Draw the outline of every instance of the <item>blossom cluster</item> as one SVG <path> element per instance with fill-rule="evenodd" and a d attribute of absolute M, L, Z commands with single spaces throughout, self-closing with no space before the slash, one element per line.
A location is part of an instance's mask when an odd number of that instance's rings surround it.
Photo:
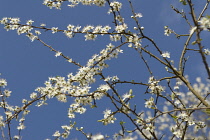
<path fill-rule="evenodd" d="M 123 7 L 122 3 L 116 0 L 111 1 L 107 0 L 44 0 L 43 4 L 50 8 L 61 9 L 63 2 L 69 2 L 69 7 L 74 7 L 80 4 L 85 5 L 95 5 L 100 7 L 109 4 L 108 14 L 113 14 L 113 19 L 114 27 L 107 25 L 104 26 L 100 25 L 95 26 L 89 25 L 83 27 L 70 24 L 64 30 L 57 27 L 52 27 L 48 28 L 44 23 L 39 26 L 34 26 L 34 20 L 29 20 L 24 24 L 20 24 L 20 18 L 3 18 L 0 22 L 7 31 L 12 30 L 16 30 L 18 35 L 24 34 L 32 41 L 39 40 L 40 30 L 50 31 L 53 34 L 62 33 L 69 38 L 73 38 L 76 34 L 80 34 L 84 35 L 85 41 L 94 40 L 99 36 L 108 35 L 111 41 L 122 43 L 118 46 L 108 43 L 105 48 L 101 50 L 98 54 L 94 54 L 91 59 L 90 58 L 84 66 L 78 64 L 79 67 L 76 73 L 70 73 L 66 76 L 61 76 L 51 77 L 45 82 L 43 87 L 38 87 L 30 95 L 30 100 L 22 99 L 22 107 L 16 106 L 11 106 L 5 100 L 10 97 L 12 92 L 7 89 L 0 91 L 1 100 L 0 105 L 4 110 L 4 115 L 0 114 L 0 128 L 6 127 L 6 123 L 16 117 L 22 111 L 22 116 L 17 119 L 18 123 L 17 130 L 20 131 L 26 128 L 24 123 L 25 119 L 25 115 L 29 114 L 28 106 L 35 102 L 37 106 L 47 105 L 47 101 L 52 98 L 57 98 L 58 101 L 66 103 L 71 99 L 67 112 L 68 119 L 74 119 L 77 114 L 85 114 L 88 105 L 92 108 L 97 107 L 96 100 L 100 100 L 104 97 L 110 98 L 116 110 L 106 109 L 103 113 L 103 119 L 98 121 L 106 125 L 114 123 L 119 120 L 116 118 L 118 113 L 124 114 L 136 127 L 130 132 L 139 131 L 141 138 L 153 139 L 151 137 L 163 137 L 162 132 L 166 132 L 171 131 L 170 135 L 179 139 L 183 137 L 184 132 L 186 131 L 186 138 L 191 139 L 198 132 L 202 129 L 204 132 L 207 130 L 206 125 L 200 116 L 196 116 L 192 109 L 200 107 L 203 107 L 202 102 L 195 97 L 191 90 L 181 92 L 182 86 L 187 85 L 189 90 L 188 80 L 184 81 L 185 77 L 183 76 L 184 85 L 180 80 L 183 73 L 175 70 L 169 71 L 170 62 L 165 58 L 170 58 L 170 52 L 161 50 L 152 39 L 146 36 L 143 31 L 144 27 L 141 27 L 137 19 L 142 17 L 142 13 L 135 13 L 133 8 L 131 19 L 136 22 L 136 27 L 132 28 L 136 31 L 132 32 L 129 29 L 129 24 L 125 23 L 121 10 Z M 123 53 L 122 46 L 126 44 L 132 49 L 140 53 L 141 57 L 146 64 L 151 75 L 155 74 L 150 69 L 148 62 L 142 54 L 142 50 L 166 66 L 168 74 L 175 74 L 171 77 L 166 77 L 158 80 L 153 76 L 149 77 L 149 81 L 145 83 L 139 82 L 120 81 L 119 76 L 110 76 L 104 75 L 103 70 L 109 66 L 106 61 L 114 58 L 118 58 L 119 54 Z M 118 86 L 115 86 L 119 83 L 125 83 L 143 85 L 147 87 L 145 93 L 151 93 L 149 99 L 145 99 L 144 106 L 148 111 L 137 112 L 138 108 L 129 101 L 134 97 L 132 89 L 127 93 L 121 95 L 119 90 L 117 90 Z M 206 102 L 210 104 L 207 95 L 210 85 L 202 83 L 200 78 L 196 78 L 197 83 L 191 86 L 201 97 L 205 97 Z M 210 26 L 210 18 L 207 16 L 202 18 L 198 21 L 200 25 L 195 27 L 191 26 L 190 33 L 190 37 L 195 31 L 209 30 Z M 63 133 L 58 130 L 52 135 L 58 139 L 61 137 L 65 139 L 70 135 L 70 131 L 74 128 L 74 124 L 62 125 Z M 141 40 L 146 39 L 152 44 L 167 63 L 155 56 L 153 52 L 147 51 L 147 47 L 142 47 Z M 105 136 L 101 134 L 91 135 L 87 135 L 82 131 L 83 127 L 75 129 L 81 132 L 89 139 L 105 139 Z M 138 139 L 135 137 L 125 137 L 125 130 L 129 133 L 125 128 L 123 123 L 120 123 L 123 131 L 115 135 L 124 137 L 121 139 Z M 172 32 L 179 37 L 176 33 L 167 26 L 165 26 L 164 35 L 169 36 Z M 0 79 L 0 87 L 5 88 L 7 85 L 6 79 Z M 63 56 L 65 58 L 63 53 L 55 50 L 50 47 L 55 53 L 55 57 Z M 159 84 L 167 78 L 168 89 Z M 96 83 L 99 77 L 102 83 L 97 85 L 94 89 L 92 85 Z M 209 55 L 210 53 L 209 49 L 204 49 L 204 54 Z M 14 139 L 21 139 L 17 134 Z M 186 0 L 180 0 L 184 5 Z M 72 58 L 67 61 L 73 62 Z M 176 82 L 172 81 L 179 77 Z M 129 2 L 131 7 L 133 5 Z"/>
<path fill-rule="evenodd" d="M 33 33 L 31 32 L 33 28 L 32 26 L 31 26 L 34 21 L 30 20 L 29 19 L 26 23 L 26 25 L 20 25 L 20 19 L 18 18 L 11 18 L 5 17 L 4 19 L 3 17 L 1 21 L 0 19 L 0 23 L 5 25 L 5 27 L 4 27 L 7 31 L 12 30 L 17 30 L 17 33 L 18 35 L 23 34 L 25 33 L 28 38 L 32 41 L 36 40 L 39 37 L 36 35 L 40 35 L 42 33 L 39 31 L 35 30 L 35 33 Z"/>
<path fill-rule="evenodd" d="M 178 138 L 182 137 L 183 132 L 186 124 L 190 126 L 190 127 L 188 131 L 194 132 L 192 133 L 187 133 L 185 137 L 186 138 L 193 138 L 202 130 L 203 132 L 207 131 L 207 128 L 205 122 L 204 124 L 205 118 L 205 114 L 202 115 L 201 112 L 193 113 L 188 113 L 191 111 L 181 111 L 173 114 L 173 119 L 169 117 L 167 117 L 167 114 L 162 115 L 156 119 L 156 122 L 159 122 L 160 124 L 159 128 L 161 128 L 161 130 L 168 129 L 168 127 L 172 127 L 170 129 L 173 134 Z M 177 80 L 176 84 L 174 87 L 175 92 L 172 92 L 171 97 L 172 101 L 171 102 L 165 101 L 163 109 L 163 111 L 167 112 L 172 107 L 170 106 L 174 106 L 177 108 L 185 108 L 189 107 L 194 108 L 198 107 L 200 101 L 189 91 L 185 93 L 180 91 L 179 89 L 185 84 L 179 80 Z M 201 96 L 205 96 L 208 91 L 209 93 L 210 88 L 210 84 L 209 83 L 205 84 L 202 82 L 200 77 L 199 77 L 197 78 L 196 79 L 196 83 L 192 85 L 193 87 Z M 172 120 L 174 119 L 179 122 L 179 127 L 177 127 L 177 124 Z M 197 113 L 201 113 L 198 116 Z M 208 99 L 205 101 L 209 102 Z M 199 105 L 202 106 L 204 105 Z"/>
<path fill-rule="evenodd" d="M 164 52 L 160 55 L 165 58 L 170 58 L 170 54 L 167 50 L 166 52 Z"/>
<path fill-rule="evenodd" d="M 114 122 L 116 119 L 111 111 L 111 110 L 108 109 L 103 112 L 104 114 L 104 119 L 98 121 L 101 122 L 105 125 L 112 123 L 114 123 Z"/>
<path fill-rule="evenodd" d="M 32 101 L 24 99 L 22 100 L 23 106 L 29 104 L 34 100 L 38 100 L 36 99 L 39 98 L 37 105 L 39 107 L 47 104 L 47 99 L 53 98 L 57 98 L 61 102 L 67 102 L 67 97 L 75 97 L 74 102 L 70 106 L 68 110 L 68 118 L 75 118 L 75 113 L 83 114 L 87 109 L 83 106 L 88 105 L 92 106 L 93 100 L 97 100 L 101 99 L 110 88 L 107 84 L 101 84 L 96 90 L 92 92 L 90 91 L 91 87 L 90 85 L 96 81 L 95 76 L 99 74 L 103 69 L 109 66 L 104 62 L 113 58 L 117 58 L 119 53 L 123 52 L 120 47 L 116 47 L 110 43 L 106 47 L 105 49 L 101 50 L 100 54 L 96 54 L 92 56 L 92 58 L 88 60 L 86 66 L 79 68 L 77 73 L 74 75 L 71 73 L 67 75 L 67 79 L 64 77 L 58 76 L 54 77 L 50 77 L 49 80 L 44 83 L 46 87 L 40 87 L 36 88 L 35 92 L 31 93 L 30 97 Z M 20 107 L 14 107 L 7 105 L 6 106 L 8 110 L 5 113 L 8 118 L 12 117 L 15 111 L 19 111 Z M 105 113 L 104 124 L 114 123 L 112 122 L 117 119 L 112 115 L 109 113 Z M 61 136 L 65 138 L 70 134 L 70 131 L 63 133 L 56 131 L 55 136 Z M 25 129 L 24 120 L 24 116 L 20 121 L 19 126 L 16 128 L 19 130 Z M 4 88 L 7 84 L 5 79 L 0 79 L 0 85 Z M 3 97 L 9 97 L 11 92 L 5 89 Z M 103 80 L 106 82 L 110 79 L 114 80 L 118 80 L 117 76 L 107 78 Z M 29 111 L 25 110 L 23 112 L 25 115 L 29 113 Z M 1 126 L 5 125 L 2 120 Z"/>
<path fill-rule="evenodd" d="M 62 102 L 66 102 L 67 100 L 67 96 L 70 96 L 75 97 L 75 102 L 71 104 L 69 109 L 68 110 L 68 114 L 69 118 L 74 118 L 75 114 L 73 113 L 78 113 L 83 114 L 86 110 L 87 109 L 82 106 L 87 105 L 92 105 L 93 99 L 99 100 L 103 97 L 105 92 L 107 92 L 110 88 L 108 85 L 104 84 L 100 85 L 95 92 L 90 92 L 91 86 L 89 86 L 97 80 L 93 77 L 96 75 L 100 73 L 101 70 L 109 66 L 105 63 L 105 60 L 108 60 L 112 58 L 117 58 L 118 54 L 123 52 L 120 48 L 115 48 L 115 46 L 111 44 L 110 43 L 107 47 L 100 52 L 100 55 L 93 55 L 92 59 L 89 59 L 86 66 L 79 68 L 77 73 L 74 76 L 72 73 L 68 74 L 67 79 L 64 77 L 56 76 L 58 77 L 50 77 L 48 81 L 45 82 L 45 87 L 39 87 L 35 90 L 44 96 L 48 97 L 49 99 L 55 97 L 60 101 Z M 37 105 L 38 106 L 44 105 L 46 101 L 46 98 L 43 98 L 43 100 L 38 102 Z M 30 98 L 32 98 L 36 97 L 36 93 L 32 93 Z M 107 81 L 107 78 L 104 80 Z"/>
<path fill-rule="evenodd" d="M 210 55 L 210 50 L 208 49 L 204 49 L 204 54 L 209 55 Z"/>
<path fill-rule="evenodd" d="M 148 82 L 150 85 L 149 84 L 150 93 L 155 94 L 161 94 L 161 92 L 164 92 L 164 89 L 161 85 L 157 84 L 161 81 L 156 80 L 153 75 L 152 77 L 150 77 Z"/>
<path fill-rule="evenodd" d="M 71 3 L 67 6 L 72 7 L 74 7 L 81 3 L 83 5 L 87 5 L 92 6 L 90 5 L 95 5 L 100 7 L 105 6 L 106 1 L 104 0 L 67 0 Z M 50 8 L 50 9 L 54 8 L 59 9 L 61 9 L 62 3 L 66 0 L 58 0 L 54 1 L 50 0 L 44 0 L 43 4 Z"/>
<path fill-rule="evenodd" d="M 4 111 L 5 112 L 0 114 L 0 127 L 3 131 L 3 128 L 5 128 L 7 123 L 13 119 L 15 117 L 18 124 L 16 128 L 19 132 L 20 131 L 26 128 L 25 124 L 24 123 L 26 114 L 27 115 L 31 111 L 24 107 L 25 105 L 25 103 L 23 103 L 22 107 L 18 106 L 14 106 L 9 104 L 6 100 L 11 96 L 12 91 L 5 89 L 7 85 L 7 83 L 6 79 L 4 79 L 0 78 L 0 94 L 1 98 L 0 107 L 3 108 Z M 18 139 L 20 138 L 19 134 L 13 136 L 14 139 Z M 23 112 L 21 113 L 22 115 L 18 117 L 17 116 L 17 112 Z"/>
<path fill-rule="evenodd" d="M 24 34 L 32 41 L 36 40 L 41 33 L 39 30 L 42 29 L 47 30 L 51 30 L 52 32 L 52 34 L 54 34 L 58 32 L 62 32 L 69 38 L 73 38 L 76 33 L 80 33 L 84 34 L 85 40 L 94 40 L 96 39 L 98 35 L 102 35 L 106 34 L 110 35 L 110 40 L 113 41 L 119 41 L 121 38 L 122 40 L 122 35 L 126 30 L 128 28 L 127 24 L 123 23 L 123 24 L 116 25 L 115 28 L 116 33 L 110 32 L 111 27 L 107 25 L 105 26 L 97 25 L 99 26 L 88 25 L 82 28 L 81 26 L 77 26 L 70 24 L 67 26 L 67 30 L 62 30 L 57 27 L 55 27 L 47 28 L 45 24 L 41 24 L 40 26 L 42 27 L 38 27 L 31 25 L 35 22 L 32 20 L 28 20 L 24 26 L 24 24 L 20 24 L 20 19 L 18 18 L 10 18 L 6 17 L 1 19 L 0 22 L 2 25 L 3 23 L 5 27 L 4 27 L 7 31 L 12 30 L 17 30 L 17 34 L 19 35 Z M 131 34 L 130 32 L 130 35 L 126 38 L 128 38 L 127 41 L 130 42 L 130 48 L 134 43 L 134 46 L 138 47 L 141 46 L 141 41 L 137 35 L 135 34 Z M 34 30 L 36 27 L 36 29 L 33 33 L 33 28 Z"/>
<path fill-rule="evenodd" d="M 208 16 L 206 17 L 201 18 L 201 20 L 197 22 L 201 23 L 200 24 L 200 27 L 205 30 L 209 30 L 210 28 L 210 17 Z"/>
<path fill-rule="evenodd" d="M 164 26 L 165 31 L 164 29 L 164 35 L 168 36 L 172 33 L 174 32 L 167 26 Z"/>
<path fill-rule="evenodd" d="M 7 82 L 6 79 L 0 79 L 0 86 L 3 87 L 7 86 Z"/>
<path fill-rule="evenodd" d="M 62 133 L 61 133 L 58 131 L 55 132 L 52 136 L 56 137 L 56 139 L 59 139 L 61 137 L 65 139 L 68 138 L 69 134 L 70 136 L 70 129 L 71 131 L 74 127 L 75 123 L 71 123 L 71 121 L 69 125 L 64 125 L 60 127 L 65 131 Z"/>
<path fill-rule="evenodd" d="M 127 40 L 129 42 L 128 47 L 133 47 L 134 44 L 135 48 L 139 48 L 143 45 L 141 45 L 141 40 L 138 36 L 137 34 L 133 34 L 133 35 L 128 37 Z"/>
<path fill-rule="evenodd" d="M 145 106 L 146 108 L 150 108 L 154 106 L 154 98 L 153 97 L 149 97 L 151 98 L 145 102 Z"/>

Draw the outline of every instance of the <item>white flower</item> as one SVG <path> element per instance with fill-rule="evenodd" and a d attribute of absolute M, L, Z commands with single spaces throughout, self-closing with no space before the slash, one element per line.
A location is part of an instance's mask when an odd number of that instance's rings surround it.
<path fill-rule="evenodd" d="M 5 90 L 4 91 L 4 95 L 7 97 L 11 96 L 11 92 L 13 91 Z"/>
<path fill-rule="evenodd" d="M 39 25 L 43 27 L 47 25 L 43 23 L 41 23 L 41 24 Z"/>
<path fill-rule="evenodd" d="M 101 31 L 102 27 L 103 26 L 96 26 L 94 30 L 93 29 L 93 33 L 99 33 Z"/>
<path fill-rule="evenodd" d="M 140 18 L 144 16 L 140 13 L 135 13 L 135 16 L 131 16 L 131 18 L 135 18 L 133 17 Z"/>
<path fill-rule="evenodd" d="M 120 11 L 120 10 L 122 7 L 122 3 L 115 1 L 113 2 L 111 2 L 110 5 L 113 9 L 111 10 L 116 11 Z"/>
<path fill-rule="evenodd" d="M 104 119 L 102 121 L 104 125 L 106 125 L 110 123 L 115 123 L 113 122 L 117 119 L 113 116 L 115 115 L 110 114 L 112 113 L 111 110 L 107 110 L 109 109 L 105 110 L 103 113 L 104 115 Z"/>
<path fill-rule="evenodd" d="M 35 21 L 31 20 L 29 20 L 25 23 L 28 25 L 33 25 L 31 24 Z"/>
<path fill-rule="evenodd" d="M 116 76 L 113 76 L 112 79 L 112 81 L 118 81 L 120 79 Z"/>
<path fill-rule="evenodd" d="M 17 30 L 18 35 L 25 33 L 27 33 L 32 36 L 33 34 L 29 32 L 33 29 L 33 28 L 29 26 L 21 26 L 23 27 L 19 27 Z"/>
<path fill-rule="evenodd" d="M 182 133 L 181 130 L 176 130 L 178 131 L 174 131 L 173 133 L 177 138 L 181 138 L 182 137 Z"/>
<path fill-rule="evenodd" d="M 99 100 L 104 96 L 104 93 L 97 92 L 92 95 L 94 95 L 94 99 Z"/>
<path fill-rule="evenodd" d="M 70 4 L 68 5 L 66 5 L 72 8 L 76 6 L 77 5 Z"/>
<path fill-rule="evenodd" d="M 57 32 L 58 32 L 58 27 L 52 27 L 51 29 L 53 34 Z"/>
<path fill-rule="evenodd" d="M 182 113 L 177 116 L 181 118 L 181 119 L 185 119 L 189 117 L 188 116 L 186 113 Z"/>
<path fill-rule="evenodd" d="M 190 30 L 190 35 L 192 35 L 197 28 L 196 25 L 194 28 L 193 26 Z"/>
<path fill-rule="evenodd" d="M 59 131 L 56 131 L 52 136 L 56 137 L 60 137 L 61 135 Z"/>
<path fill-rule="evenodd" d="M 82 29 L 82 33 L 84 33 L 89 31 L 95 28 L 94 27 L 94 26 L 89 25 L 87 26 Z"/>
<path fill-rule="evenodd" d="M 100 134 L 95 134 L 97 135 L 93 135 L 91 138 L 91 140 L 104 140 L 104 136 Z"/>
<path fill-rule="evenodd" d="M 40 35 L 42 33 L 40 31 L 36 30 L 35 29 L 35 34 Z"/>
<path fill-rule="evenodd" d="M 26 36 L 33 42 L 34 40 L 38 39 L 38 36 L 33 35 L 32 33 L 28 33 Z"/>
<path fill-rule="evenodd" d="M 130 43 L 129 42 L 128 47 L 132 48 L 130 47 L 133 47 L 133 45 L 134 44 Z"/>
<path fill-rule="evenodd" d="M 78 32 L 80 30 L 81 26 L 77 26 L 74 28 L 74 32 Z"/>
<path fill-rule="evenodd" d="M 22 130 L 26 128 L 25 127 L 23 123 L 19 123 L 19 126 L 17 128 L 18 130 Z"/>
<path fill-rule="evenodd" d="M 161 56 L 165 58 L 170 58 L 170 53 L 166 51 L 167 52 L 163 52 Z"/>
<path fill-rule="evenodd" d="M 86 108 L 82 107 L 78 107 L 75 111 L 76 112 L 82 114 L 86 112 Z"/>
<path fill-rule="evenodd" d="M 72 119 L 73 118 L 75 118 L 75 114 L 71 113 L 68 113 L 68 117 Z"/>
<path fill-rule="evenodd" d="M 120 33 L 127 29 L 127 27 L 128 29 L 127 24 L 124 23 L 123 25 L 117 25 L 115 28 L 115 30 L 119 33 Z"/>
<path fill-rule="evenodd" d="M 8 18 L 6 17 L 2 18 L 2 20 L 0 22 L 2 24 L 6 24 L 8 22 Z"/>
<path fill-rule="evenodd" d="M 154 102 L 154 98 L 152 96 L 150 99 L 145 102 L 145 106 L 146 108 L 150 108 L 154 105 L 153 100 Z"/>
<path fill-rule="evenodd" d="M 126 92 L 123 96 L 123 100 L 122 98 L 123 102 L 126 98 L 127 99 L 131 97 L 131 94 L 127 93 Z"/>
<path fill-rule="evenodd" d="M 210 55 L 210 50 L 208 49 L 204 49 L 204 52 L 206 55 Z"/>
<path fill-rule="evenodd" d="M 17 135 L 16 134 L 13 138 L 16 140 L 20 139 L 21 138 Z"/>
<path fill-rule="evenodd" d="M 71 31 L 65 30 L 64 33 L 67 37 L 72 38 L 74 34 L 73 35 L 73 31 Z"/>
<path fill-rule="evenodd" d="M 140 18 L 144 16 L 140 13 L 136 13 L 135 16 L 136 17 Z"/>
<path fill-rule="evenodd" d="M 205 17 L 203 17 L 203 19 L 202 17 L 200 21 L 197 22 L 200 22 L 201 26 L 201 28 L 205 29 L 203 30 L 208 30 L 206 29 L 210 28 L 210 19 Z"/>
<path fill-rule="evenodd" d="M 115 42 L 120 40 L 121 38 L 121 36 L 117 34 L 118 35 L 110 35 L 110 39 L 111 41 L 115 41 Z"/>
<path fill-rule="evenodd" d="M 109 76 L 105 78 L 104 81 L 110 81 L 112 77 Z"/>
<path fill-rule="evenodd" d="M 14 24 L 18 24 L 20 21 L 20 19 L 18 18 L 11 18 L 10 21 L 10 23 Z"/>
<path fill-rule="evenodd" d="M 169 36 L 173 31 L 169 28 L 167 27 L 169 26 L 164 26 L 165 30 L 164 31 L 164 35 Z"/>
<path fill-rule="evenodd" d="M 179 86 L 177 84 L 175 87 L 174 85 L 174 90 L 179 89 Z"/>
<path fill-rule="evenodd" d="M 85 35 L 85 41 L 90 40 L 95 40 L 97 36 L 98 35 L 93 34 L 89 34 L 89 33 Z"/>
<path fill-rule="evenodd" d="M 12 116 L 12 112 L 8 111 L 5 112 L 5 114 L 7 115 L 7 119 L 8 118 Z"/>
<path fill-rule="evenodd" d="M 155 126 L 154 126 L 151 124 L 146 124 L 146 130 L 154 132 Z"/>
<path fill-rule="evenodd" d="M 22 99 L 22 103 L 26 103 L 28 101 L 26 99 Z"/>
<path fill-rule="evenodd" d="M 65 138 L 69 138 L 68 137 L 70 133 L 71 132 L 67 131 L 63 133 L 62 134 L 62 138 L 67 139 Z"/>
<path fill-rule="evenodd" d="M 60 94 L 56 96 L 58 100 L 58 101 L 63 102 L 67 102 L 67 99 L 65 94 Z"/>
<path fill-rule="evenodd" d="M 122 16 L 118 15 L 117 15 L 115 19 L 119 21 L 121 23 L 125 22 L 124 21 L 124 18 Z"/>
<path fill-rule="evenodd" d="M 67 26 L 67 29 L 72 31 L 73 30 L 75 26 L 70 24 Z"/>
<path fill-rule="evenodd" d="M 154 83 L 152 82 L 156 81 L 154 77 L 154 76 L 150 77 L 149 78 L 148 83 Z"/>
<path fill-rule="evenodd" d="M 61 55 L 62 53 L 62 52 L 57 51 L 55 55 L 57 57 Z"/>
<path fill-rule="evenodd" d="M 104 84 L 105 85 L 100 85 L 98 89 L 98 90 L 105 91 L 105 92 L 111 89 L 110 88 L 106 83 L 106 85 Z"/>
<path fill-rule="evenodd" d="M 4 79 L 0 79 L 0 86 L 4 87 L 7 86 L 7 81 Z"/>
<path fill-rule="evenodd" d="M 68 131 L 72 129 L 72 126 L 64 125 L 60 127 L 65 130 L 69 130 Z"/>
<path fill-rule="evenodd" d="M 177 99 L 174 103 L 175 105 L 179 105 L 181 102 L 178 100 Z"/>
<path fill-rule="evenodd" d="M 74 61 L 71 59 L 66 60 L 70 63 L 72 63 Z"/>

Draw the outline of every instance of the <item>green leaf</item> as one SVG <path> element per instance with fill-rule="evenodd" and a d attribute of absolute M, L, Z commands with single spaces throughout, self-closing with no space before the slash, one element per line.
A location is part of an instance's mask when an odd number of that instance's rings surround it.
<path fill-rule="evenodd" d="M 210 15 L 206 15 L 206 18 L 210 19 Z"/>
<path fill-rule="evenodd" d="M 172 118 L 176 120 L 178 117 L 174 115 L 172 115 Z"/>
<path fill-rule="evenodd" d="M 187 2 L 184 0 L 180 0 L 180 1 L 183 5 L 187 5 Z"/>
<path fill-rule="evenodd" d="M 194 45 L 197 44 L 197 43 L 198 42 L 194 41 L 190 44 Z"/>
<path fill-rule="evenodd" d="M 206 110 L 202 112 L 204 112 L 208 115 L 210 115 L 210 109 L 206 109 Z"/>
<path fill-rule="evenodd" d="M 131 98 L 129 99 L 136 97 L 133 95 L 129 97 Z"/>
<path fill-rule="evenodd" d="M 91 105 L 91 108 L 97 108 L 97 106 L 95 105 Z"/>
<path fill-rule="evenodd" d="M 175 95 L 172 91 L 171 98 L 173 101 L 175 99 Z"/>
<path fill-rule="evenodd" d="M 127 122 L 120 121 L 120 125 L 122 125 Z"/>
<path fill-rule="evenodd" d="M 129 91 L 129 94 L 132 94 L 133 92 L 131 88 Z"/>

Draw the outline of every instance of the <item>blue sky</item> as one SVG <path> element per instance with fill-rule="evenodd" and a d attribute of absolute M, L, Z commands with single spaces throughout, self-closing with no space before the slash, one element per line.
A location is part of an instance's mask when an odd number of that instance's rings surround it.
<path fill-rule="evenodd" d="M 23 35 L 17 35 L 16 31 L 4 31 L 2 24 L 0 27 L 0 36 L 1 48 L 0 55 L 1 77 L 7 79 L 9 89 L 13 91 L 9 102 L 14 105 L 21 105 L 21 98 L 29 98 L 30 93 L 32 93 L 36 87 L 43 86 L 44 81 L 48 80 L 48 77 L 57 75 L 64 76 L 71 72 L 76 73 L 77 67 L 67 62 L 61 57 L 56 58 L 54 53 L 37 41 L 31 42 L 28 38 Z M 19 1 L 13 0 L 8 1 L 2 1 L 0 7 L 0 18 L 5 17 L 19 17 L 23 24 L 30 19 L 35 21 L 33 25 L 38 26 L 44 22 L 49 28 L 54 27 L 65 29 L 68 24 L 81 25 L 81 26 L 90 25 L 109 25 L 113 27 L 112 22 L 112 15 L 105 14 L 108 12 L 107 6 L 101 8 L 94 6 L 78 6 L 74 8 L 68 8 L 65 2 L 61 10 L 50 9 L 43 5 L 41 0 L 23 0 Z M 189 29 L 184 21 L 174 12 L 170 9 L 170 4 L 174 4 L 181 8 L 182 4 L 176 4 L 175 0 L 171 1 L 166 1 L 159 0 L 153 1 L 149 0 L 145 1 L 133 0 L 136 12 L 142 13 L 143 17 L 139 20 L 141 25 L 145 27 L 145 34 L 153 38 L 162 49 L 171 52 L 171 59 L 178 60 L 177 54 L 181 51 L 184 39 L 176 40 L 173 36 L 168 37 L 164 36 L 164 26 L 167 25 L 179 33 L 186 33 Z M 49 138 L 57 130 L 59 130 L 61 125 L 68 124 L 69 120 L 66 115 L 68 107 L 70 103 L 61 103 L 54 99 L 49 102 L 49 105 L 38 108 L 33 106 L 30 108 L 31 112 L 26 118 L 26 125 L 27 129 L 22 132 L 23 138 L 33 140 Z M 84 41 L 83 35 L 77 35 L 72 39 L 68 39 L 63 33 L 52 34 L 49 32 L 42 32 L 41 39 L 66 55 L 70 57 L 84 65 L 92 55 L 99 52 L 107 43 L 108 37 L 100 37 L 95 41 Z M 149 74 L 140 59 L 138 54 L 133 50 L 124 45 L 124 53 L 119 56 L 119 58 L 109 62 L 110 67 L 106 71 L 108 76 L 117 75 L 121 78 L 129 80 L 136 80 L 143 81 L 147 80 Z M 111 108 L 105 100 L 97 102 L 101 106 L 96 110 L 89 110 L 86 115 L 77 115 L 78 126 L 86 126 L 84 131 L 88 132 L 109 134 L 120 129 L 112 124 L 106 128 L 95 121 L 103 118 L 102 111 L 107 108 Z M 199 75 L 203 72 L 201 64 L 196 54 L 189 62 L 189 70 L 194 69 L 196 70 L 188 72 L 193 76 Z M 122 14 L 127 17 L 126 22 L 129 23 L 131 30 L 134 23 L 130 17 L 131 15 L 128 4 L 123 6 Z M 151 67 L 158 70 L 154 71 L 155 75 L 162 77 L 165 69 L 148 58 L 152 65 Z M 140 87 L 125 86 L 118 89 L 124 94 L 132 87 L 136 93 L 143 91 Z M 82 135 L 77 132 L 71 134 L 71 139 L 78 137 L 78 139 L 85 139 Z M 140 100 L 136 101 L 144 106 L 143 100 L 145 95 L 138 95 Z M 207 76 L 203 73 L 203 77 Z M 16 134 L 16 129 L 13 134 Z"/>

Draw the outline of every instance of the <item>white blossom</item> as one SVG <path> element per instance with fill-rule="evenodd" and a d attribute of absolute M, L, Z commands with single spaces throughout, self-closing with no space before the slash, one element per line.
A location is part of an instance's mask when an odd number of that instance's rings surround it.
<path fill-rule="evenodd" d="M 55 55 L 57 57 L 61 55 L 62 53 L 62 52 L 57 51 Z"/>
<path fill-rule="evenodd" d="M 52 27 L 51 29 L 53 34 L 57 32 L 58 32 L 58 27 Z"/>
<path fill-rule="evenodd" d="M 154 106 L 154 98 L 153 97 L 149 97 L 151 98 L 145 102 L 145 107 L 148 108 L 152 108 L 150 107 Z"/>
<path fill-rule="evenodd" d="M 170 58 L 170 53 L 166 51 L 167 52 L 163 52 L 161 56 L 165 58 Z"/>
<path fill-rule="evenodd" d="M 167 27 L 169 26 L 164 26 L 165 31 L 164 29 L 164 35 L 168 36 L 172 33 L 174 32 L 169 28 Z"/>
<path fill-rule="evenodd" d="M 7 86 L 7 82 L 6 79 L 0 79 L 0 86 L 5 87 Z"/>
<path fill-rule="evenodd" d="M 205 30 L 208 30 L 210 27 L 210 19 L 206 17 L 202 17 L 200 21 L 197 21 L 202 25 L 200 27 Z"/>
<path fill-rule="evenodd" d="M 35 21 L 31 20 L 29 20 L 25 23 L 28 25 L 33 25 L 31 24 Z"/>
<path fill-rule="evenodd" d="M 97 135 L 93 135 L 91 138 L 91 140 L 104 140 L 104 136 L 101 134 L 95 134 Z"/>

